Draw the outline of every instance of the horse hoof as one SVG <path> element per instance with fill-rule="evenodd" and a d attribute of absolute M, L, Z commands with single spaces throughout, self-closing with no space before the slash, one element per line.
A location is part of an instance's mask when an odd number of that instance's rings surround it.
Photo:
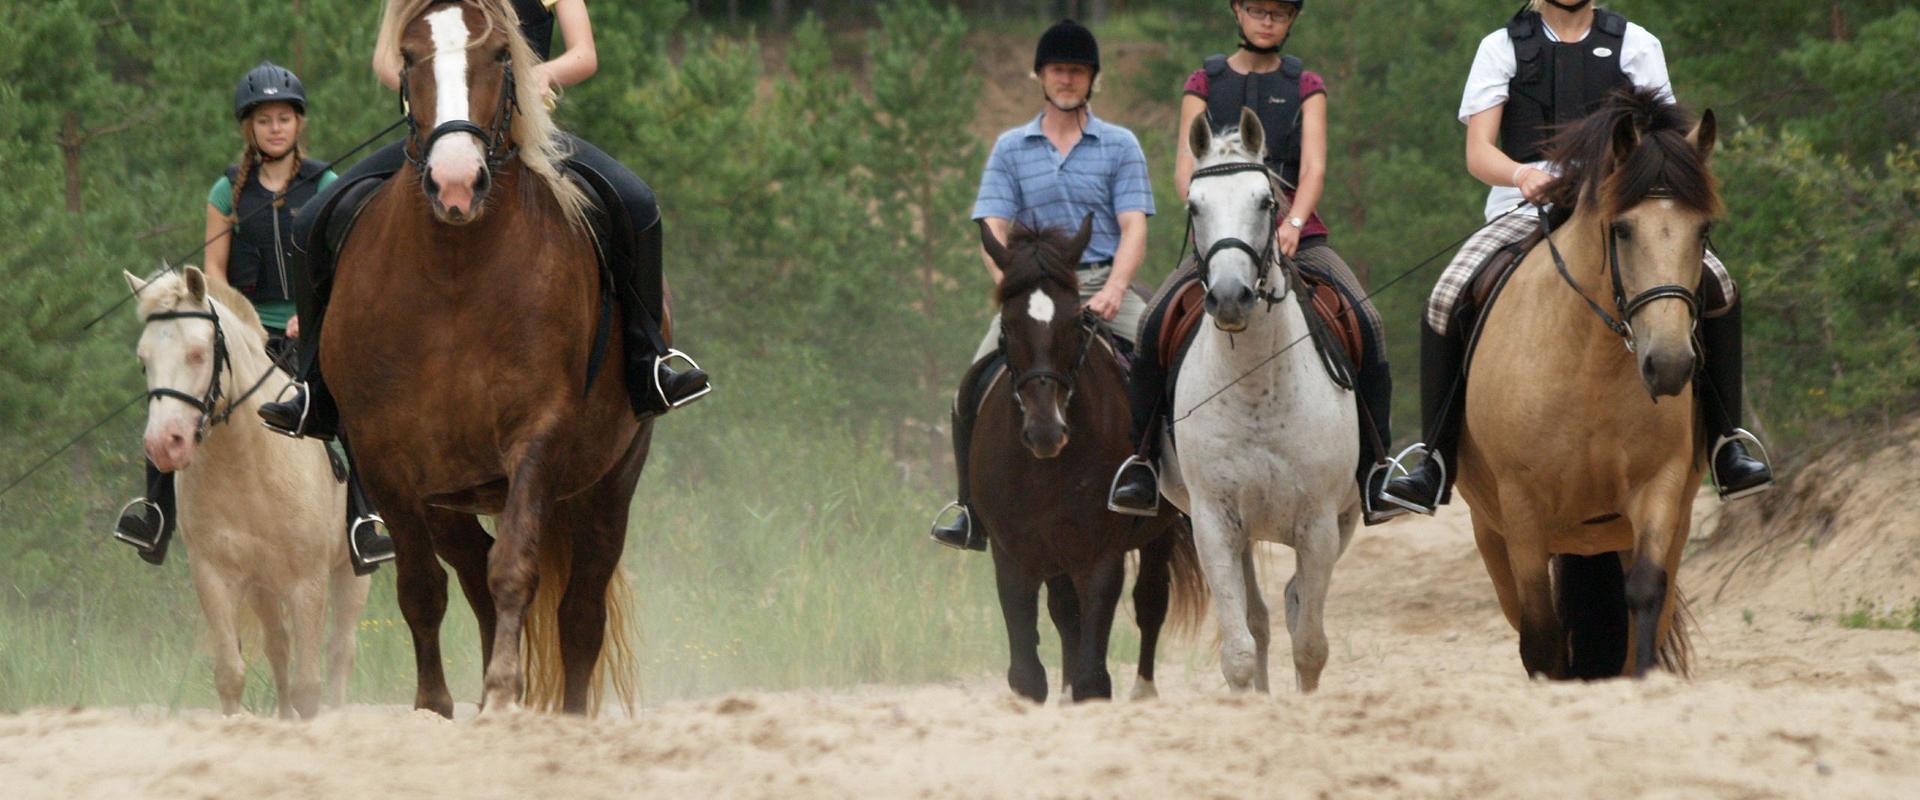
<path fill-rule="evenodd" d="M 1154 684 L 1151 680 L 1141 679 L 1136 682 L 1130 694 L 1130 701 L 1150 701 L 1158 698 L 1158 694 Z"/>

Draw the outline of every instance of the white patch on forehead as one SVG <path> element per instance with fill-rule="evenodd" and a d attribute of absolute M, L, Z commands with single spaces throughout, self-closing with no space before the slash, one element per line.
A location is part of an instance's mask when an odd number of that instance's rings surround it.
<path fill-rule="evenodd" d="M 1675 201 L 1668 199 L 1663 199 L 1659 201 L 1662 209 L 1667 210 L 1672 210 L 1675 206 Z"/>
<path fill-rule="evenodd" d="M 467 62 L 466 51 L 469 36 L 462 6 L 453 6 L 427 15 L 434 47 L 434 64 L 433 69 L 436 91 L 435 125 L 442 125 L 450 121 L 463 121 L 469 119 L 468 89 L 466 83 Z"/>
<path fill-rule="evenodd" d="M 1038 322 L 1045 324 L 1049 323 L 1053 320 L 1056 310 L 1054 302 L 1041 290 L 1036 289 L 1029 297 L 1027 308 L 1028 316 Z"/>

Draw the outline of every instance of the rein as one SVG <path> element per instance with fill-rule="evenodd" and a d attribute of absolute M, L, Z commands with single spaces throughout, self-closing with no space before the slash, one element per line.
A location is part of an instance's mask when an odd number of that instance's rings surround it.
<path fill-rule="evenodd" d="M 1251 258 L 1256 266 L 1255 293 L 1258 299 L 1265 302 L 1268 310 L 1289 296 L 1295 268 L 1291 260 L 1276 251 L 1272 227 L 1268 226 L 1265 247 L 1257 249 L 1245 241 L 1236 237 L 1225 237 L 1214 241 L 1198 261 L 1199 276 L 1204 289 L 1210 292 L 1211 262 L 1215 256 L 1224 251 L 1239 251 Z M 1277 204 L 1276 191 L 1272 186 L 1279 177 L 1262 162 L 1234 162 L 1199 168 L 1190 176 L 1189 183 L 1205 178 L 1259 171 L 1268 178 L 1269 201 Z M 1280 265 L 1283 275 L 1280 291 L 1275 294 L 1269 279 L 1270 267 Z M 1193 210 L 1190 203 L 1187 210 L 1186 230 L 1182 245 L 1183 249 L 1193 235 Z"/>
<path fill-rule="evenodd" d="M 195 443 L 202 442 L 211 428 L 228 421 L 237 408 L 259 390 L 273 373 L 273 367 L 264 370 L 260 378 L 242 394 L 228 402 L 224 409 L 214 410 L 223 397 L 222 372 L 233 373 L 230 351 L 219 317 L 211 311 L 162 311 L 149 316 L 144 323 L 185 319 L 200 319 L 210 321 L 214 329 L 213 373 L 206 394 L 198 397 L 176 389 L 166 387 L 152 388 L 147 391 L 146 398 L 149 403 L 156 399 L 175 399 L 201 412 L 195 427 Z"/>
<path fill-rule="evenodd" d="M 1623 283 L 1616 232 L 1609 227 L 1605 238 L 1611 286 L 1616 316 L 1611 315 L 1592 299 L 1572 277 L 1564 259 L 1551 237 L 1544 207 L 1535 205 L 1536 218 L 1556 268 L 1562 278 L 1611 331 L 1621 338 L 1629 352 L 1635 352 L 1631 319 L 1650 303 L 1664 299 L 1680 300 L 1688 306 L 1690 320 L 1697 325 L 1701 312 L 1701 304 L 1694 291 L 1678 284 L 1664 284 L 1652 287 L 1628 298 Z M 1663 195 L 1649 194 L 1653 199 Z"/>
<path fill-rule="evenodd" d="M 407 160 L 424 179 L 427 173 L 427 159 L 435 143 L 443 137 L 458 133 L 469 133 L 484 142 L 486 162 L 489 171 L 498 171 L 502 164 L 517 154 L 517 147 L 512 142 L 510 128 L 513 116 L 519 109 L 512 58 L 509 52 L 501 62 L 503 81 L 502 98 L 490 127 L 484 129 L 468 119 L 441 122 L 427 134 L 423 143 L 415 144 L 420 137 L 419 122 L 412 113 L 408 96 L 411 65 L 402 66 L 399 76 L 399 103 L 407 128 L 403 152 Z"/>

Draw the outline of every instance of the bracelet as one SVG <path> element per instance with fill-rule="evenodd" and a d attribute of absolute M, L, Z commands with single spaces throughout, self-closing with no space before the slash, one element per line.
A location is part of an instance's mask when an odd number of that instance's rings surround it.
<path fill-rule="evenodd" d="M 1521 164 L 1514 172 L 1509 181 L 1514 184 L 1517 189 L 1520 183 L 1520 175 L 1525 171 L 1534 168 L 1529 165 Z"/>

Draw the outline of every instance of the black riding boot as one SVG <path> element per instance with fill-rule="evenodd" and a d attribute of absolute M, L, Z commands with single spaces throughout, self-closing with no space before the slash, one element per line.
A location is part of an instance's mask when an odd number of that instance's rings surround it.
<path fill-rule="evenodd" d="M 163 563 L 176 525 L 176 509 L 174 475 L 160 471 L 150 463 L 146 463 L 146 494 L 129 502 L 122 508 L 113 532 L 114 538 L 136 547 L 142 560 L 157 566 Z"/>
<path fill-rule="evenodd" d="M 1111 483 L 1108 509 L 1118 513 L 1142 516 L 1153 516 L 1159 512 L 1158 474 L 1155 465 L 1158 454 L 1156 428 L 1165 390 L 1166 374 L 1152 350 L 1143 344 L 1133 361 L 1128 390 L 1131 413 L 1131 438 L 1135 453 L 1121 464 Z"/>
<path fill-rule="evenodd" d="M 972 431 L 980 400 L 979 391 L 982 374 L 1001 361 L 996 353 L 991 353 L 972 364 L 962 377 L 951 414 L 951 424 L 956 470 L 956 499 L 938 514 L 930 531 L 930 537 L 942 545 L 965 550 L 986 550 L 988 538 L 985 526 L 975 525 L 971 506 L 969 474 Z M 944 524 L 940 522 L 950 512 L 956 512 L 953 520 Z"/>
<path fill-rule="evenodd" d="M 619 276 L 616 269 L 615 295 L 621 307 L 623 349 L 626 354 L 625 377 L 635 413 L 643 418 L 667 412 L 697 400 L 711 391 L 709 377 L 699 366 L 666 344 L 654 311 L 637 287 L 638 275 Z M 662 223 L 656 219 L 652 226 L 635 234 L 632 272 L 659 276 L 662 256 Z M 686 369 L 675 370 L 670 362 L 685 359 Z"/>
<path fill-rule="evenodd" d="M 1743 396 L 1743 368 L 1740 306 L 1737 300 L 1727 313 L 1717 318 L 1701 319 L 1699 333 L 1705 364 L 1699 390 L 1707 432 L 1711 437 L 1710 465 L 1714 482 L 1723 499 L 1734 499 L 1771 488 L 1774 473 L 1756 436 L 1739 427 Z M 1762 458 L 1755 458 L 1748 449 L 1749 443 L 1761 449 Z"/>
<path fill-rule="evenodd" d="M 1377 360 L 1358 371 L 1356 382 L 1357 401 L 1360 407 L 1360 461 L 1357 474 L 1363 502 L 1363 521 L 1368 526 L 1383 523 L 1408 511 L 1404 506 L 1385 500 L 1382 495 L 1387 480 L 1392 477 L 1386 448 L 1391 442 L 1391 408 L 1392 384 L 1389 366 L 1384 360 Z"/>
<path fill-rule="evenodd" d="M 348 491 L 346 509 L 346 517 L 350 560 L 355 575 L 366 576 L 376 571 L 379 564 L 396 558 L 392 539 L 379 528 L 385 523 L 373 506 L 360 483 L 358 471 L 350 467 L 347 482 Z"/>
<path fill-rule="evenodd" d="M 1409 474 L 1388 481 L 1382 497 L 1389 502 L 1419 513 L 1430 514 L 1450 500 L 1466 383 L 1463 367 L 1464 351 L 1463 337 L 1443 335 L 1431 329 L 1423 316 L 1421 327 L 1421 401 L 1425 442 L 1426 459 Z"/>

